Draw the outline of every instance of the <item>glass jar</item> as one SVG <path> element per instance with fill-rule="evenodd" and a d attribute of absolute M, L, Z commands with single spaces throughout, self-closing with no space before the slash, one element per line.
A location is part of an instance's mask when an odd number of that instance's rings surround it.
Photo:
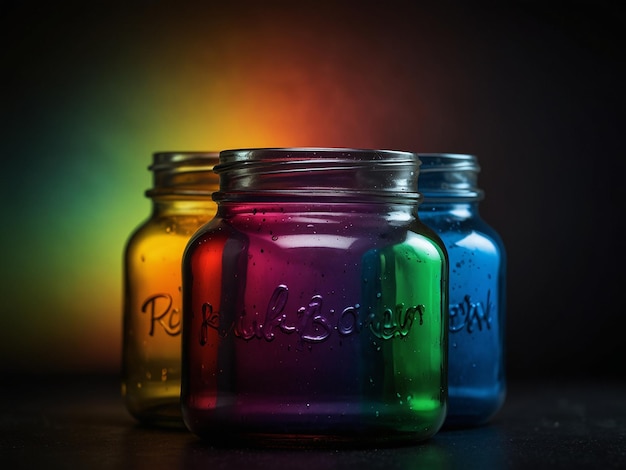
<path fill-rule="evenodd" d="M 476 156 L 456 154 L 419 154 L 421 163 L 418 187 L 424 199 L 419 208 L 419 216 L 424 223 L 434 229 L 445 243 L 450 263 L 449 304 L 449 406 L 445 425 L 477 425 L 488 421 L 502 406 L 505 396 L 504 334 L 505 316 L 505 250 L 500 237 L 479 215 L 479 203 L 483 198 L 483 191 L 477 187 L 477 178 L 480 170 Z"/>
<path fill-rule="evenodd" d="M 122 363 L 122 391 L 128 411 L 139 421 L 147 424 L 183 426 L 180 410 L 180 394 L 182 295 L 181 266 L 184 249 L 192 234 L 215 215 L 217 207 L 211 196 L 218 184 L 218 176 L 212 171 L 219 158 L 217 152 L 163 152 L 153 154 L 153 163 L 149 168 L 153 173 L 153 188 L 146 191 L 146 196 L 152 200 L 152 215 L 129 236 L 125 249 L 124 270 L 123 346 Z"/>
<path fill-rule="evenodd" d="M 404 152 L 344 149 L 299 149 L 232 150 L 220 152 L 220 191 L 213 195 L 218 204 L 218 215 L 190 239 L 183 260 L 183 372 L 181 401 L 185 423 L 192 432 L 217 444 L 249 443 L 310 445 L 336 443 L 415 442 L 432 436 L 443 423 L 446 407 L 447 309 L 447 256 L 440 238 L 418 220 L 416 182 L 419 167 L 416 154 Z"/>

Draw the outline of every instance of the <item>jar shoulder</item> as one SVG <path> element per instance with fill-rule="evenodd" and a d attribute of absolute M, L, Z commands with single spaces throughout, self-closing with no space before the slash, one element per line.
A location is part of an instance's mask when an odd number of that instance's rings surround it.
<path fill-rule="evenodd" d="M 459 218 L 443 215 L 435 216 L 421 216 L 422 222 L 438 234 L 444 241 L 448 245 L 470 237 L 481 246 L 488 246 L 499 251 L 504 251 L 505 247 L 502 239 L 499 233 L 489 224 L 483 219 L 477 216 L 469 218 Z"/>
<path fill-rule="evenodd" d="M 136 227 L 127 238 L 125 248 L 127 252 L 141 248 L 152 246 L 157 247 L 164 244 L 181 243 L 186 243 L 207 221 L 206 217 L 161 216 L 159 217 L 151 217 L 145 220 Z"/>

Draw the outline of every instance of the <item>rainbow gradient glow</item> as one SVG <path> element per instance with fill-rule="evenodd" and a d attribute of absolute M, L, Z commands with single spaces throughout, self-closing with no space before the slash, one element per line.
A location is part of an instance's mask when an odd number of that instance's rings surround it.
<path fill-rule="evenodd" d="M 13 66 L 24 71 L 15 105 L 25 122 L 18 123 L 9 148 L 20 149 L 3 186 L 10 204 L 7 217 L 11 222 L 2 230 L 5 323 L 0 349 L 8 370 L 65 371 L 116 371 L 121 362 L 122 251 L 129 233 L 149 214 L 150 204 L 142 193 L 152 185 L 148 168 L 154 151 L 303 146 L 374 148 L 425 151 L 445 135 L 444 110 L 458 105 L 442 99 L 451 86 L 454 50 L 443 63 L 439 52 L 447 45 L 433 41 L 434 27 L 428 16 L 416 16 L 413 23 L 396 24 L 404 14 L 370 6 L 368 12 L 353 6 L 268 7 L 256 6 L 185 10 L 136 10 L 119 13 L 98 11 L 59 27 L 64 15 L 50 7 L 51 20 L 41 13 L 39 30 L 26 27 L 26 12 L 21 18 L 29 35 L 18 36 Z M 439 24 L 441 40 L 455 28 Z M 43 72 L 38 76 L 27 75 L 30 69 Z"/>

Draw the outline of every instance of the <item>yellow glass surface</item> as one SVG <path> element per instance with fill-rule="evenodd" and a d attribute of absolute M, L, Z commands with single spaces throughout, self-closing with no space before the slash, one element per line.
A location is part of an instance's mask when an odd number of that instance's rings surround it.
<path fill-rule="evenodd" d="M 181 261 L 186 244 L 195 231 L 214 216 L 217 207 L 209 197 L 202 200 L 185 200 L 155 201 L 155 213 L 147 222 L 138 228 L 128 241 L 125 256 L 125 288 L 122 390 L 128 411 L 141 422 L 160 425 L 182 425 L 179 401 L 180 393 L 182 300 L 181 284 Z"/>

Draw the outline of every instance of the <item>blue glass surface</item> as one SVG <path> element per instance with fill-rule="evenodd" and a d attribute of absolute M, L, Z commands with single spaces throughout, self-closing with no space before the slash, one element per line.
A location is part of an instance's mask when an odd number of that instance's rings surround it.
<path fill-rule="evenodd" d="M 505 286 L 506 257 L 503 243 L 496 231 L 480 218 L 478 206 L 483 193 L 475 187 L 475 175 L 478 169 L 474 159 L 473 166 L 458 169 L 458 161 L 446 168 L 446 159 L 436 161 L 420 156 L 425 167 L 423 186 L 420 190 L 424 195 L 424 200 L 419 209 L 419 215 L 422 221 L 436 232 L 443 241 L 449 255 L 449 345 L 448 368 L 448 411 L 445 426 L 472 426 L 487 422 L 501 407 L 504 401 L 506 389 L 504 358 Z M 446 192 L 445 181 L 464 182 Z M 473 173 L 468 179 L 462 172 Z"/>

